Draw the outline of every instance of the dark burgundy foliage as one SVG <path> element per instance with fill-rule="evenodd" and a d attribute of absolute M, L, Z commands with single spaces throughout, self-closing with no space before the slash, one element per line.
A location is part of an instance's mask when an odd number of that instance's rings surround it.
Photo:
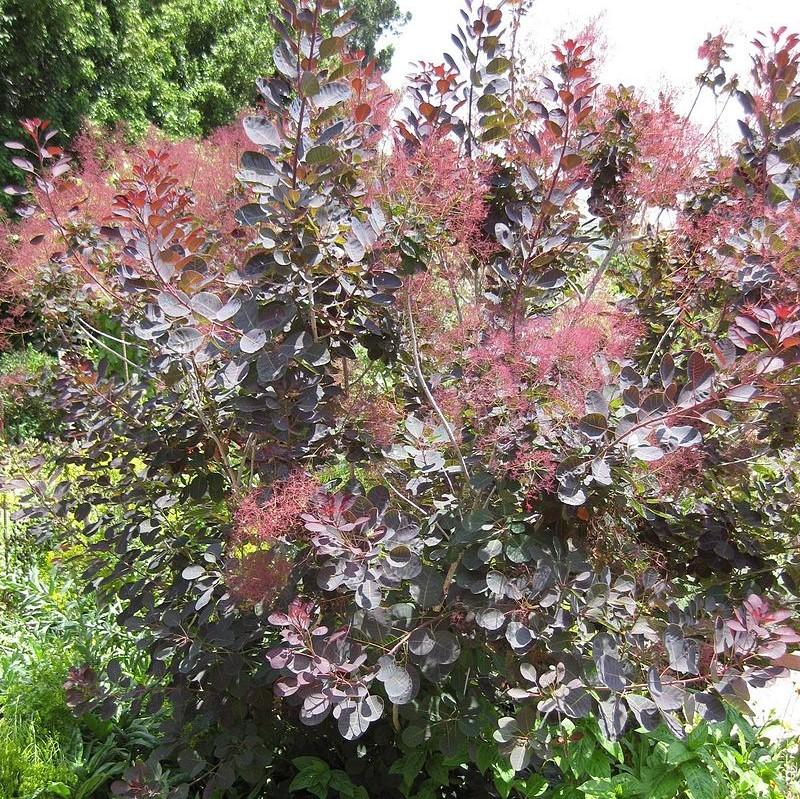
<path fill-rule="evenodd" d="M 562 720 L 596 718 L 605 737 L 664 724 L 679 737 L 700 718 L 714 722 L 783 670 L 782 658 L 800 638 L 792 626 L 800 579 L 794 506 L 800 339 L 800 184 L 798 40 L 782 31 L 757 42 L 751 90 L 727 82 L 723 42 L 707 41 L 701 85 L 736 94 L 744 105 L 743 138 L 729 155 L 697 150 L 704 141 L 670 106 L 597 85 L 589 40 L 572 38 L 554 47 L 552 69 L 535 85 L 518 71 L 505 11 L 469 1 L 443 65 L 421 65 L 402 101 L 399 122 L 389 123 L 391 99 L 374 67 L 346 52 L 353 25 L 336 0 L 281 0 L 274 75 L 259 82 L 260 106 L 242 121 L 251 148 L 242 153 L 238 176 L 249 197 L 231 220 L 204 217 L 168 150 L 151 148 L 122 176 L 107 215 L 78 225 L 53 202 L 71 166 L 44 122 L 30 120 L 16 160 L 32 176 L 23 215 L 44 214 L 55 233 L 50 259 L 74 291 L 46 321 L 67 352 L 56 388 L 65 446 L 58 469 L 31 477 L 24 512 L 44 535 L 81 536 L 93 555 L 85 577 L 97 595 L 122 597 L 122 619 L 150 656 L 149 683 L 126 685 L 112 665 L 106 675 L 70 674 L 69 700 L 78 709 L 119 699 L 137 709 L 166 707 L 165 741 L 152 762 L 135 766 L 111 789 L 118 796 L 156 796 L 163 778 L 154 761 L 179 765 L 186 777 L 171 796 L 221 795 L 233 786 L 263 786 L 295 723 L 315 727 L 312 739 L 360 768 L 358 780 L 382 797 L 461 788 L 505 757 L 517 772 L 540 769 L 552 757 Z M 443 761 L 468 764 L 438 782 L 417 772 L 406 786 L 390 765 L 419 748 Z M 113 363 L 96 366 L 81 356 L 80 344 L 102 319 L 118 322 Z"/>

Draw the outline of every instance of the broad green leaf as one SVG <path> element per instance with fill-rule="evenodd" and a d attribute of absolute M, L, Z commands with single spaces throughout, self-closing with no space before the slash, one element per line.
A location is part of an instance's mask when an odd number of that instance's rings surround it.
<path fill-rule="evenodd" d="M 707 769 L 697 761 L 694 760 L 684 763 L 681 769 L 687 784 L 687 796 L 691 799 L 717 799 L 719 794 L 716 788 L 714 779 Z"/>
<path fill-rule="evenodd" d="M 682 780 L 681 773 L 677 770 L 660 768 L 658 776 L 650 783 L 651 789 L 646 799 L 674 799 L 678 794 Z"/>
<path fill-rule="evenodd" d="M 515 779 L 515 770 L 509 763 L 503 762 L 495 762 L 492 767 L 492 774 L 495 786 L 503 799 L 507 799 L 509 795 Z"/>
<path fill-rule="evenodd" d="M 497 756 L 497 750 L 494 745 L 485 741 L 483 741 L 479 744 L 476 756 L 476 762 L 481 773 L 485 773 L 489 767 L 493 764 Z"/>
<path fill-rule="evenodd" d="M 586 764 L 585 771 L 589 776 L 599 778 L 609 777 L 611 772 L 611 762 L 607 754 L 601 749 L 595 749 Z"/>
<path fill-rule="evenodd" d="M 669 743 L 665 754 L 666 762 L 672 765 L 678 765 L 693 758 L 693 755 L 689 748 L 679 740 L 675 739 Z"/>
<path fill-rule="evenodd" d="M 330 770 L 328 764 L 320 758 L 309 756 L 300 756 L 293 759 L 292 763 L 299 772 L 305 772 L 321 774 Z"/>
<path fill-rule="evenodd" d="M 336 160 L 339 154 L 336 149 L 328 145 L 318 145 L 308 150 L 305 160 L 309 164 L 319 166 L 329 164 Z"/>

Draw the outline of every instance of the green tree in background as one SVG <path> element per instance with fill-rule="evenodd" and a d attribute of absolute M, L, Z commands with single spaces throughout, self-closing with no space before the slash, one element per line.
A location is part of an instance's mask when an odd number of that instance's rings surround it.
<path fill-rule="evenodd" d="M 391 45 L 376 52 L 376 45 L 382 34 L 396 29 L 411 18 L 410 13 L 401 13 L 398 4 L 398 0 L 350 0 L 342 5 L 357 7 L 353 18 L 359 25 L 353 35 L 353 43 L 366 51 L 368 55 L 376 57 L 378 64 L 382 69 L 386 69 L 390 64 L 394 49 Z"/>
<path fill-rule="evenodd" d="M 16 135 L 19 118 L 30 116 L 44 117 L 69 134 L 76 132 L 84 118 L 103 125 L 123 120 L 135 135 L 152 123 L 173 136 L 198 136 L 231 119 L 239 108 L 253 100 L 255 79 L 270 70 L 274 35 L 268 20 L 276 5 L 275 0 L 0 0 L 0 134 L 5 138 Z M 396 0 L 351 0 L 359 26 L 359 45 L 386 67 L 391 59 L 391 47 L 376 52 L 378 37 L 405 21 Z M 0 157 L 0 179 L 8 183 L 14 173 L 4 152 Z"/>

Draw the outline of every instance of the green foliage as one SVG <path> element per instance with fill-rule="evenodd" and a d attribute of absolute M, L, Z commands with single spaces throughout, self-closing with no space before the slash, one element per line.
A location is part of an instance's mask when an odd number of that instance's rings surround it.
<path fill-rule="evenodd" d="M 44 391 L 50 383 L 56 361 L 54 357 L 29 346 L 0 354 L 0 438 L 17 441 L 43 436 L 48 430 L 53 417 L 52 410 L 44 395 Z"/>
<path fill-rule="evenodd" d="M 289 787 L 290 792 L 306 791 L 321 799 L 327 799 L 337 795 L 343 799 L 369 799 L 366 789 L 360 786 L 355 786 L 344 771 L 337 769 L 331 770 L 327 763 L 316 757 L 305 756 L 294 758 L 292 762 L 298 772 Z"/>
<path fill-rule="evenodd" d="M 4 641 L 13 636 L 18 645 L 15 653 L 6 651 L 2 660 L 3 685 L 8 685 L 9 674 L 16 674 L 20 683 L 24 683 L 26 670 L 32 664 L 51 661 L 57 651 L 64 653 L 63 658 L 71 658 L 73 666 L 78 661 L 97 667 L 104 666 L 106 660 L 115 657 L 124 659 L 135 675 L 141 662 L 129 634 L 114 621 L 120 606 L 113 603 L 98 607 L 96 598 L 84 592 L 66 564 L 60 563 L 59 552 L 53 552 L 47 558 L 54 565 L 22 571 L 6 571 L 0 578 L 0 589 L 3 599 L 2 634 Z"/>
<path fill-rule="evenodd" d="M 503 799 L 659 799 L 792 799 L 792 776 L 798 764 L 798 738 L 772 740 L 766 734 L 769 728 L 755 728 L 736 711 L 729 710 L 725 722 L 711 725 L 700 721 L 682 742 L 663 726 L 652 731 L 630 730 L 616 743 L 606 739 L 593 719 L 560 724 L 559 744 L 554 751 L 552 759 L 534 772 L 516 773 L 497 747 L 487 743 L 479 744 L 475 764 Z M 390 769 L 403 777 L 403 796 L 412 799 L 440 796 L 444 786 L 452 786 L 459 778 L 462 762 L 460 757 L 447 758 L 423 745 L 409 747 Z"/>
<path fill-rule="evenodd" d="M 73 780 L 70 766 L 55 740 L 47 735 L 46 728 L 30 724 L 22 726 L 14 725 L 3 719 L 0 723 L 0 795 L 5 799 L 54 799 L 59 796 L 67 799 L 72 796 L 70 784 Z"/>
<path fill-rule="evenodd" d="M 7 352 L 0 353 L 0 376 L 22 372 L 31 377 L 40 377 L 53 367 L 55 362 L 54 357 L 29 346 L 23 349 L 18 349 Z"/>
<path fill-rule="evenodd" d="M 354 38 L 354 44 L 364 50 L 368 57 L 376 57 L 379 68 L 388 69 L 394 49 L 391 44 L 378 51 L 377 43 L 383 35 L 397 30 L 400 25 L 408 21 L 411 17 L 410 13 L 402 14 L 397 0 L 347 0 L 342 6 L 346 8 L 355 7 L 355 12 L 353 18 L 358 25 Z"/>
<path fill-rule="evenodd" d="M 141 677 L 137 653 L 132 642 L 113 621 L 114 607 L 99 611 L 92 597 L 81 594 L 67 569 L 55 566 L 50 569 L 6 572 L 0 579 L 0 648 L 0 796 L 9 799 L 66 796 L 76 799 L 87 799 L 110 780 L 119 776 L 139 751 L 151 751 L 157 744 L 150 731 L 156 719 L 134 720 L 121 713 L 119 718 L 103 721 L 96 717 L 76 718 L 68 705 L 65 683 L 72 667 L 87 663 L 99 669 L 118 657 L 124 664 L 125 673 Z"/>
<path fill-rule="evenodd" d="M 564 758 L 575 778 L 574 787 L 587 799 L 610 799 L 615 796 L 630 799 L 673 799 L 679 796 L 694 799 L 784 799 L 788 785 L 782 783 L 781 770 L 785 754 L 792 748 L 789 742 L 770 743 L 761 730 L 751 727 L 745 719 L 732 710 L 724 723 L 712 725 L 702 722 L 694 727 L 685 741 L 678 740 L 663 726 L 649 733 L 630 733 L 621 742 L 624 758 L 620 764 L 610 760 L 600 766 L 605 774 L 597 774 L 589 765 L 600 749 L 579 746 L 587 737 L 565 751 Z M 571 788 L 566 788 L 553 796 L 566 799 Z"/>
<path fill-rule="evenodd" d="M 389 770 L 402 778 L 401 796 L 411 799 L 428 799 L 445 796 L 498 796 L 504 799 L 707 799 L 792 799 L 793 772 L 798 763 L 798 739 L 772 740 L 766 736 L 767 728 L 754 728 L 735 711 L 730 711 L 725 722 L 716 725 L 698 724 L 683 743 L 662 726 L 650 733 L 631 729 L 616 743 L 606 739 L 593 720 L 561 724 L 561 746 L 539 772 L 517 773 L 494 744 L 480 743 L 476 755 L 477 772 L 470 776 L 462 755 L 447 756 L 409 739 L 410 744 Z M 366 784 L 361 795 L 349 776 L 317 756 L 302 756 L 291 759 L 296 773 L 289 789 L 319 797 L 336 796 L 375 797 L 383 795 Z M 486 780 L 480 789 L 479 774 Z"/>

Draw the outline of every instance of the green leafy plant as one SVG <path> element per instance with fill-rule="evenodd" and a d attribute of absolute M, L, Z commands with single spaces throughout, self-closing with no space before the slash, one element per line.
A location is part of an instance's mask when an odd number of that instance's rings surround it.
<path fill-rule="evenodd" d="M 779 768 L 781 752 L 790 747 L 790 743 L 770 744 L 762 735 L 763 731 L 754 729 L 732 711 L 724 723 L 710 726 L 702 722 L 692 729 L 685 742 L 677 740 L 664 727 L 643 735 L 630 736 L 623 741 L 625 756 L 624 764 L 614 774 L 585 781 L 577 786 L 579 791 L 588 797 L 656 797 L 666 799 L 682 796 L 692 799 L 714 799 L 728 797 L 779 799 L 786 796 L 787 785 L 783 783 Z"/>
<path fill-rule="evenodd" d="M 0 721 L 0 795 L 9 799 L 68 799 L 72 796 L 70 786 L 72 779 L 69 764 L 56 741 L 31 724 L 25 725 L 10 723 L 5 718 Z"/>
<path fill-rule="evenodd" d="M 288 788 L 290 792 L 306 791 L 321 799 L 337 795 L 345 799 L 370 799 L 366 789 L 360 786 L 354 786 L 346 772 L 337 769 L 331 770 L 327 763 L 318 758 L 306 756 L 295 758 L 292 761 L 298 772 Z"/>
<path fill-rule="evenodd" d="M 77 719 L 72 711 L 79 706 L 78 694 L 69 681 L 75 663 L 101 665 L 123 662 L 126 674 L 142 678 L 133 641 L 114 622 L 114 608 L 99 609 L 91 596 L 82 595 L 64 565 L 45 570 L 11 571 L 0 579 L 3 607 L 0 616 L 0 640 L 5 654 L 0 659 L 0 783 L 7 798 L 61 797 L 88 799 L 98 797 L 142 754 L 149 755 L 159 744 L 154 734 L 157 718 L 135 719 L 123 711 L 106 720 L 91 714 Z"/>
<path fill-rule="evenodd" d="M 49 403 L 46 398 L 46 390 L 54 370 L 56 359 L 29 346 L 24 349 L 16 349 L 0 354 L 0 435 L 3 439 L 20 441 L 31 438 L 41 438 L 48 431 L 52 413 Z"/>

